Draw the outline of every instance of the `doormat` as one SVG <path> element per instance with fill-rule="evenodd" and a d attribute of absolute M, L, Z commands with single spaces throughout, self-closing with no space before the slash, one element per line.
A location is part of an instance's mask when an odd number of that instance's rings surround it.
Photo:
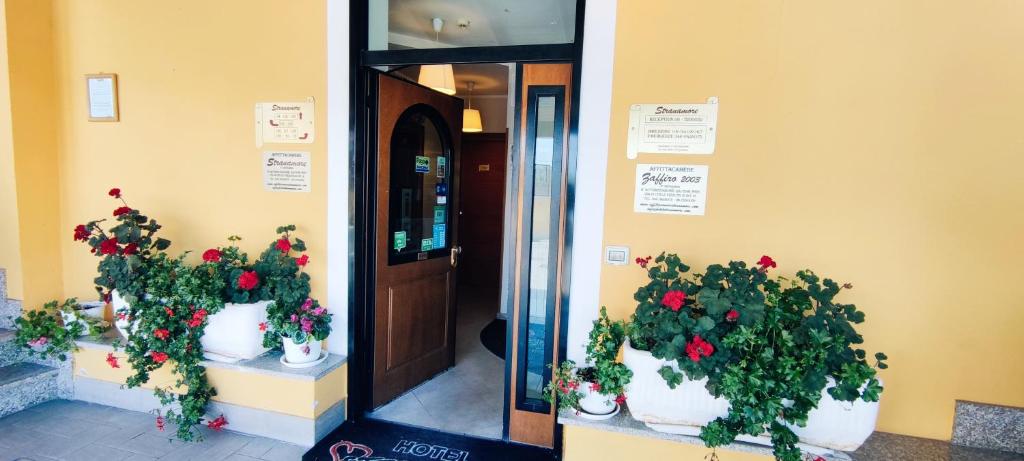
<path fill-rule="evenodd" d="M 552 450 L 507 442 L 470 437 L 364 418 L 355 422 L 347 421 L 327 436 L 303 456 L 303 461 L 426 461 L 430 460 L 449 461 L 514 461 L 529 460 L 546 461 L 555 459 Z"/>
<path fill-rule="evenodd" d="M 507 328 L 506 320 L 496 318 L 483 328 L 480 333 L 480 340 L 486 349 L 501 359 L 505 360 L 506 344 L 506 338 Z"/>

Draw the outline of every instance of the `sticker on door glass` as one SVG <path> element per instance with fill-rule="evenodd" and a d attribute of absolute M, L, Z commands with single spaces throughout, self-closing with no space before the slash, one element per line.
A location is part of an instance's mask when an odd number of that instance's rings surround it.
<path fill-rule="evenodd" d="M 437 178 L 445 178 L 446 174 L 446 158 L 443 156 L 438 156 L 436 162 L 437 160 L 436 174 L 437 172 Z"/>
<path fill-rule="evenodd" d="M 447 203 L 446 198 L 446 196 L 438 196 L 437 199 L 437 204 L 441 205 L 445 205 Z"/>
<path fill-rule="evenodd" d="M 429 251 L 433 249 L 433 240 L 432 238 L 428 238 L 426 239 L 422 239 L 421 242 L 421 246 L 420 251 L 424 252 Z"/>
<path fill-rule="evenodd" d="M 435 223 L 444 223 L 446 219 L 446 206 L 434 206 L 434 217 L 433 219 Z"/>
<path fill-rule="evenodd" d="M 439 183 L 435 185 L 435 194 L 440 197 L 441 196 L 446 196 L 447 194 L 447 184 L 445 183 Z"/>
<path fill-rule="evenodd" d="M 445 224 L 433 224 L 433 248 L 445 248 L 446 228 Z"/>
<path fill-rule="evenodd" d="M 426 156 L 415 156 L 415 173 L 430 173 L 430 158 Z"/>
<path fill-rule="evenodd" d="M 403 250 L 407 245 L 407 236 L 405 231 L 398 231 L 394 233 L 394 245 L 393 243 L 394 250 L 399 251 Z"/>

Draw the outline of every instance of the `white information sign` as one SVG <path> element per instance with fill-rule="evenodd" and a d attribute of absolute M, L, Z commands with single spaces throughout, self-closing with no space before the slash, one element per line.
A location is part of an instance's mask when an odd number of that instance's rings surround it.
<path fill-rule="evenodd" d="M 715 150 L 718 109 L 718 97 L 709 97 L 706 104 L 635 104 L 631 106 L 627 148 L 627 158 L 634 159 L 641 153 L 682 154 L 712 154 Z"/>
<path fill-rule="evenodd" d="M 676 214 L 683 215 L 704 215 L 707 195 L 708 165 L 685 165 L 637 164 L 634 203 L 634 211 L 640 213 Z"/>
<path fill-rule="evenodd" d="M 263 156 L 263 177 L 265 190 L 270 191 L 297 192 L 309 192 L 311 179 L 310 152 L 296 152 L 266 151 Z"/>
<path fill-rule="evenodd" d="M 308 144 L 314 142 L 315 135 L 314 116 L 314 102 L 311 98 L 304 102 L 272 102 L 256 103 L 255 108 L 256 136 L 257 147 L 267 144 Z"/>

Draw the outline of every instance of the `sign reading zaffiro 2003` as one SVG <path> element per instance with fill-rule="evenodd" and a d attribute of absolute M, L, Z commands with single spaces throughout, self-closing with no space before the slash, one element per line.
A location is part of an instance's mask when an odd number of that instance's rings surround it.
<path fill-rule="evenodd" d="M 715 150 L 718 109 L 717 97 L 709 97 L 706 104 L 635 104 L 631 106 L 627 150 L 627 157 L 634 160 L 639 153 L 706 154 L 712 154 Z"/>
<path fill-rule="evenodd" d="M 640 213 L 676 214 L 689 215 L 704 215 L 707 193 L 708 165 L 681 165 L 637 164 L 634 203 L 634 211 Z"/>

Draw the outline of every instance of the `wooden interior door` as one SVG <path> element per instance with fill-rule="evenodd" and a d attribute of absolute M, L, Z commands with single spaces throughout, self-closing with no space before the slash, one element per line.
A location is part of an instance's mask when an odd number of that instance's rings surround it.
<path fill-rule="evenodd" d="M 384 74 L 374 73 L 378 89 L 376 205 L 374 344 L 372 404 L 375 409 L 453 365 L 454 361 L 457 242 L 459 156 L 463 100 Z"/>
<path fill-rule="evenodd" d="M 508 429 L 510 440 L 552 448 L 557 415 L 555 408 L 543 401 L 543 387 L 550 381 L 551 365 L 559 362 L 558 350 L 561 314 L 562 268 L 566 215 L 566 193 L 572 68 L 571 64 L 523 64 L 519 84 L 517 144 L 515 178 L 517 182 L 516 237 L 516 265 L 513 301 L 514 311 L 510 324 L 511 355 Z"/>

